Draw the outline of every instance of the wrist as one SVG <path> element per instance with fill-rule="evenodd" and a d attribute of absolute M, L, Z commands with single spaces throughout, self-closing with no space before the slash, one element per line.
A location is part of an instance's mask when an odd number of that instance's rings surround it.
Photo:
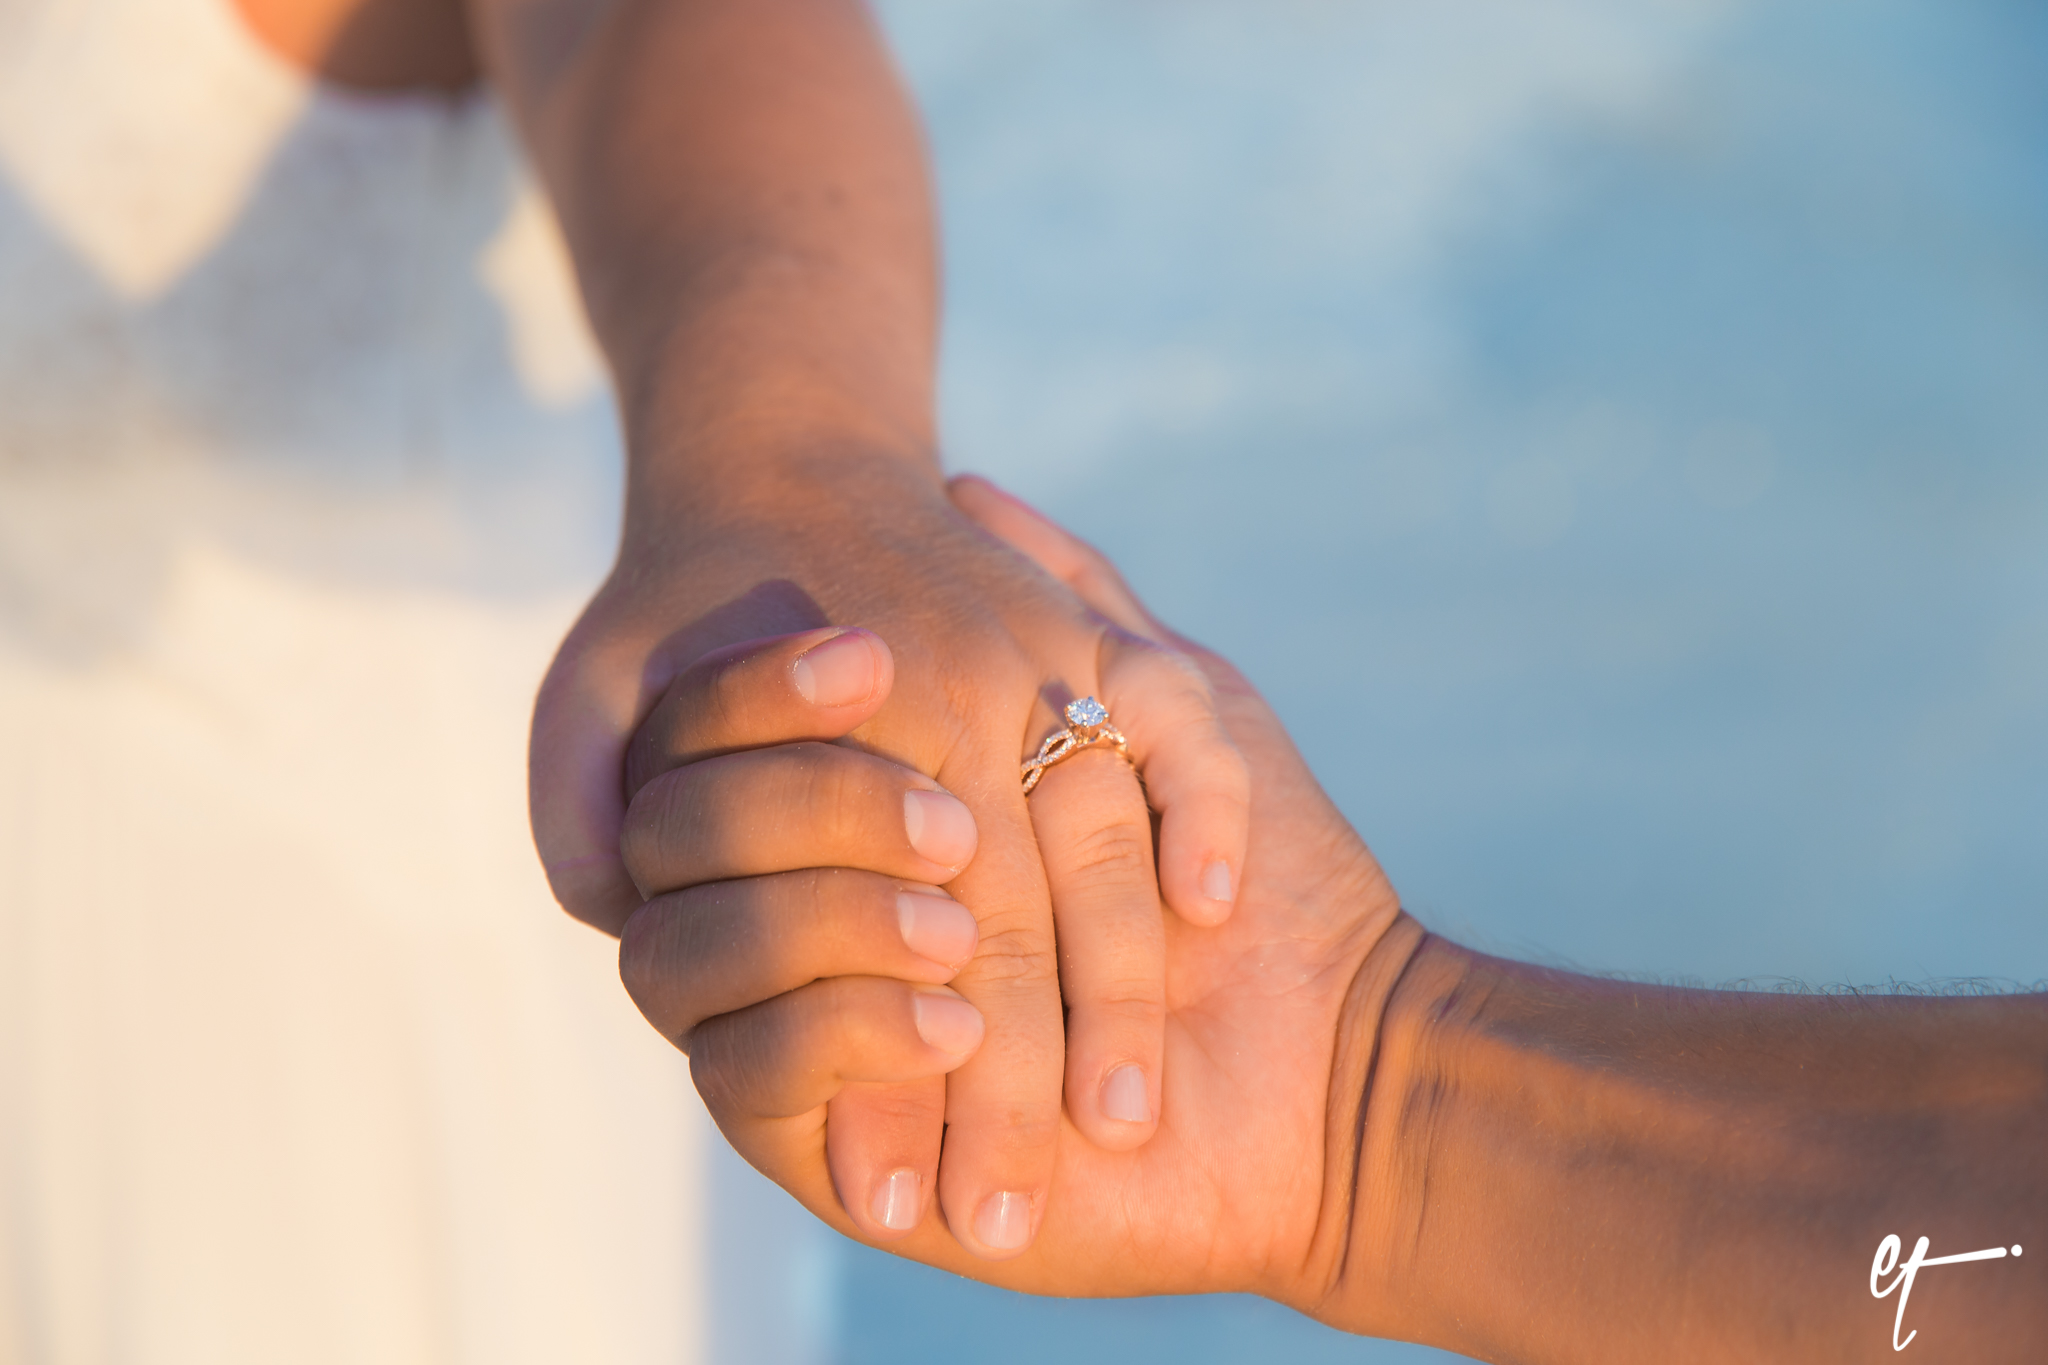
<path fill-rule="evenodd" d="M 1318 1220 L 1317 1254 L 1310 1262 L 1327 1268 L 1312 1281 L 1313 1297 L 1295 1306 L 1326 1324 L 1348 1332 L 1409 1340 L 1430 1339 L 1417 1309 L 1430 1298 L 1420 1279 L 1429 1268 L 1409 1257 L 1429 1163 L 1434 1086 L 1443 1078 L 1441 1058 L 1446 1017 L 1469 973 L 1474 957 L 1402 913 L 1362 962 L 1339 1016 L 1327 1119 L 1324 1215 Z"/>
<path fill-rule="evenodd" d="M 788 411 L 758 418 L 742 413 L 692 438 L 643 442 L 628 463 L 621 559 L 635 552 L 657 550 L 664 553 L 711 541 L 723 548 L 755 540 L 787 547 L 791 542 L 831 535 L 826 528 L 860 519 L 876 531 L 900 519 L 910 506 L 944 503 L 943 475 L 932 451 L 844 423 L 810 422 Z"/>
<path fill-rule="evenodd" d="M 1670 1132 L 1675 1097 L 1640 1067 L 1648 1053 L 1623 1042 L 1630 1023 L 1615 1016 L 1606 983 L 1482 955 L 1430 936 L 1418 945 L 1388 996 L 1377 1035 L 1376 1055 L 1355 1110 L 1359 1135 L 1342 1273 L 1316 1316 L 1342 1330 L 1419 1342 L 1488 1359 L 1644 1359 L 1656 1355 L 1652 1284 L 1683 1280 L 1685 1248 L 1646 1230 L 1684 1209 L 1696 1214 L 1713 1201 L 1696 1148 L 1725 1138 L 1718 1105 L 1688 1103 L 1682 1139 Z M 1629 1280 L 1634 1292 L 1610 1297 L 1637 1307 L 1637 1317 L 1603 1323 L 1594 1341 L 1577 1289 L 1592 1261 L 1608 1259 L 1630 1241 L 1639 1245 L 1596 1272 Z M 1621 986 L 1621 994 L 1657 995 L 1660 989 Z"/>
<path fill-rule="evenodd" d="M 727 501 L 801 502 L 800 487 L 841 470 L 912 469 L 934 488 L 939 484 L 930 330 L 900 316 L 902 308 L 859 307 L 801 269 L 734 268 L 744 279 L 711 292 L 691 291 L 660 308 L 673 322 L 612 348 L 628 454 L 627 500 L 663 504 L 675 511 Z"/>
<path fill-rule="evenodd" d="M 1347 1331 L 1383 1334 L 1361 1324 L 1349 1304 L 1383 1302 L 1383 1297 L 1365 1286 L 1355 1247 L 1366 1234 L 1358 1225 L 1378 1216 L 1365 1164 L 1373 1146 L 1369 1112 L 1374 1096 L 1404 1085 L 1401 1075 L 1412 1063 L 1403 1037 L 1392 1035 L 1394 1003 L 1423 949 L 1439 942 L 1400 907 L 1381 879 L 1386 905 L 1364 917 L 1385 924 L 1363 953 L 1337 1006 L 1324 1123 L 1323 1181 L 1320 1202 L 1309 1246 L 1295 1282 L 1261 1292 L 1325 1323 Z"/>
<path fill-rule="evenodd" d="M 823 434 L 732 454 L 703 452 L 629 478 L 617 561 L 600 597 L 638 619 L 675 625 L 742 598 L 783 603 L 771 633 L 808 628 L 832 621 L 901 626 L 896 609 L 929 596 L 934 565 L 947 559 L 947 545 L 964 537 L 934 465 L 900 450 Z"/>

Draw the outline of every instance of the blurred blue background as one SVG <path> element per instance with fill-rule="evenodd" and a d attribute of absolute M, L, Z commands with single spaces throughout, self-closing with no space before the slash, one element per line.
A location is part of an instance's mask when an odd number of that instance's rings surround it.
<path fill-rule="evenodd" d="M 930 120 L 950 251 L 944 429 L 953 465 L 988 472 L 1099 542 L 1164 616 L 1245 664 L 1424 921 L 1474 945 L 1586 968 L 1705 980 L 1792 978 L 1818 983 L 2048 975 L 2048 10 L 2005 0 L 1440 0 L 1426 5 L 1274 0 L 887 0 L 882 12 Z M 1035 1303 L 841 1244 L 830 1255 L 831 1335 L 844 1362 L 1417 1361 L 1440 1353 L 1342 1337 L 1256 1300 Z"/>

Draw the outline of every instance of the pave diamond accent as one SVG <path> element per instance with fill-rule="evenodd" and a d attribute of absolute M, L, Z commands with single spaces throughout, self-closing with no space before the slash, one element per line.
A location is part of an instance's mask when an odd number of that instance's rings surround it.
<path fill-rule="evenodd" d="M 1092 729 L 1106 723 L 1108 719 L 1107 711 L 1093 696 L 1087 696 L 1071 702 L 1065 707 L 1065 717 L 1069 724 L 1079 728 Z"/>

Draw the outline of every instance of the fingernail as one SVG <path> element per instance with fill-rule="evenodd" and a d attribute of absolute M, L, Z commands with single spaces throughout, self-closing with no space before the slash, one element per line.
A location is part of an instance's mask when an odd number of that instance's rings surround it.
<path fill-rule="evenodd" d="M 855 631 L 830 638 L 801 655 L 793 662 L 791 676 L 795 687 L 807 702 L 826 707 L 841 707 L 865 702 L 873 695 L 877 672 L 874 651 L 864 636 Z"/>
<path fill-rule="evenodd" d="M 1235 901 L 1231 868 L 1226 861 L 1219 859 L 1209 863 L 1201 874 L 1199 885 L 1202 893 L 1208 899 L 1228 904 Z"/>
<path fill-rule="evenodd" d="M 1015 1192 L 997 1192 L 984 1200 L 974 1218 L 974 1232 L 977 1240 L 986 1248 L 997 1251 L 1012 1251 L 1022 1249 L 1030 1239 L 1031 1200 L 1026 1194 Z"/>
<path fill-rule="evenodd" d="M 920 1197 L 920 1181 L 916 1172 L 907 1167 L 891 1172 L 877 1187 L 871 1201 L 871 1215 L 878 1224 L 897 1231 L 905 1231 L 915 1226 L 918 1220 Z"/>
<path fill-rule="evenodd" d="M 955 1056 L 964 1056 L 976 1050 L 983 1037 L 984 1025 L 979 1011 L 966 1001 L 949 995 L 920 992 L 914 996 L 913 1006 L 915 1027 L 920 1036 L 927 1044 Z"/>
<path fill-rule="evenodd" d="M 905 826 L 909 842 L 915 851 L 928 860 L 952 871 L 958 871 L 971 859 L 977 846 L 978 836 L 973 817 L 964 804 L 945 792 L 914 790 L 905 794 Z"/>
<path fill-rule="evenodd" d="M 1101 1105 L 1103 1113 L 1112 1120 L 1140 1124 L 1151 1123 L 1152 1114 L 1145 1074 L 1136 1064 L 1124 1064 L 1113 1069 L 1101 1085 Z"/>
<path fill-rule="evenodd" d="M 978 927 L 973 914 L 958 902 L 935 895 L 901 892 L 897 899 L 900 929 L 905 943 L 914 953 L 947 967 L 957 969 L 970 959 L 978 943 Z"/>

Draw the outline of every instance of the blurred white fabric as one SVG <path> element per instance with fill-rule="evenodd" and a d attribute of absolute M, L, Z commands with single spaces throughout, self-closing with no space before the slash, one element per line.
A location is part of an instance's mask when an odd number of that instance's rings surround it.
<path fill-rule="evenodd" d="M 552 221 L 487 99 L 354 96 L 315 86 L 254 43 L 224 0 L 0 0 L 0 1005 L 0 1362 L 679 1362 L 706 1358 L 706 1123 L 680 1057 L 643 1024 L 617 984 L 613 945 L 555 910 L 531 849 L 524 813 L 524 736 L 532 692 L 556 642 L 608 563 L 616 524 L 618 436 Z M 728 1173 L 742 1217 L 775 1220 L 745 1176 Z M 781 1321 L 765 1361 L 815 1353 Z M 770 1273 L 799 1228 L 742 1265 Z"/>

